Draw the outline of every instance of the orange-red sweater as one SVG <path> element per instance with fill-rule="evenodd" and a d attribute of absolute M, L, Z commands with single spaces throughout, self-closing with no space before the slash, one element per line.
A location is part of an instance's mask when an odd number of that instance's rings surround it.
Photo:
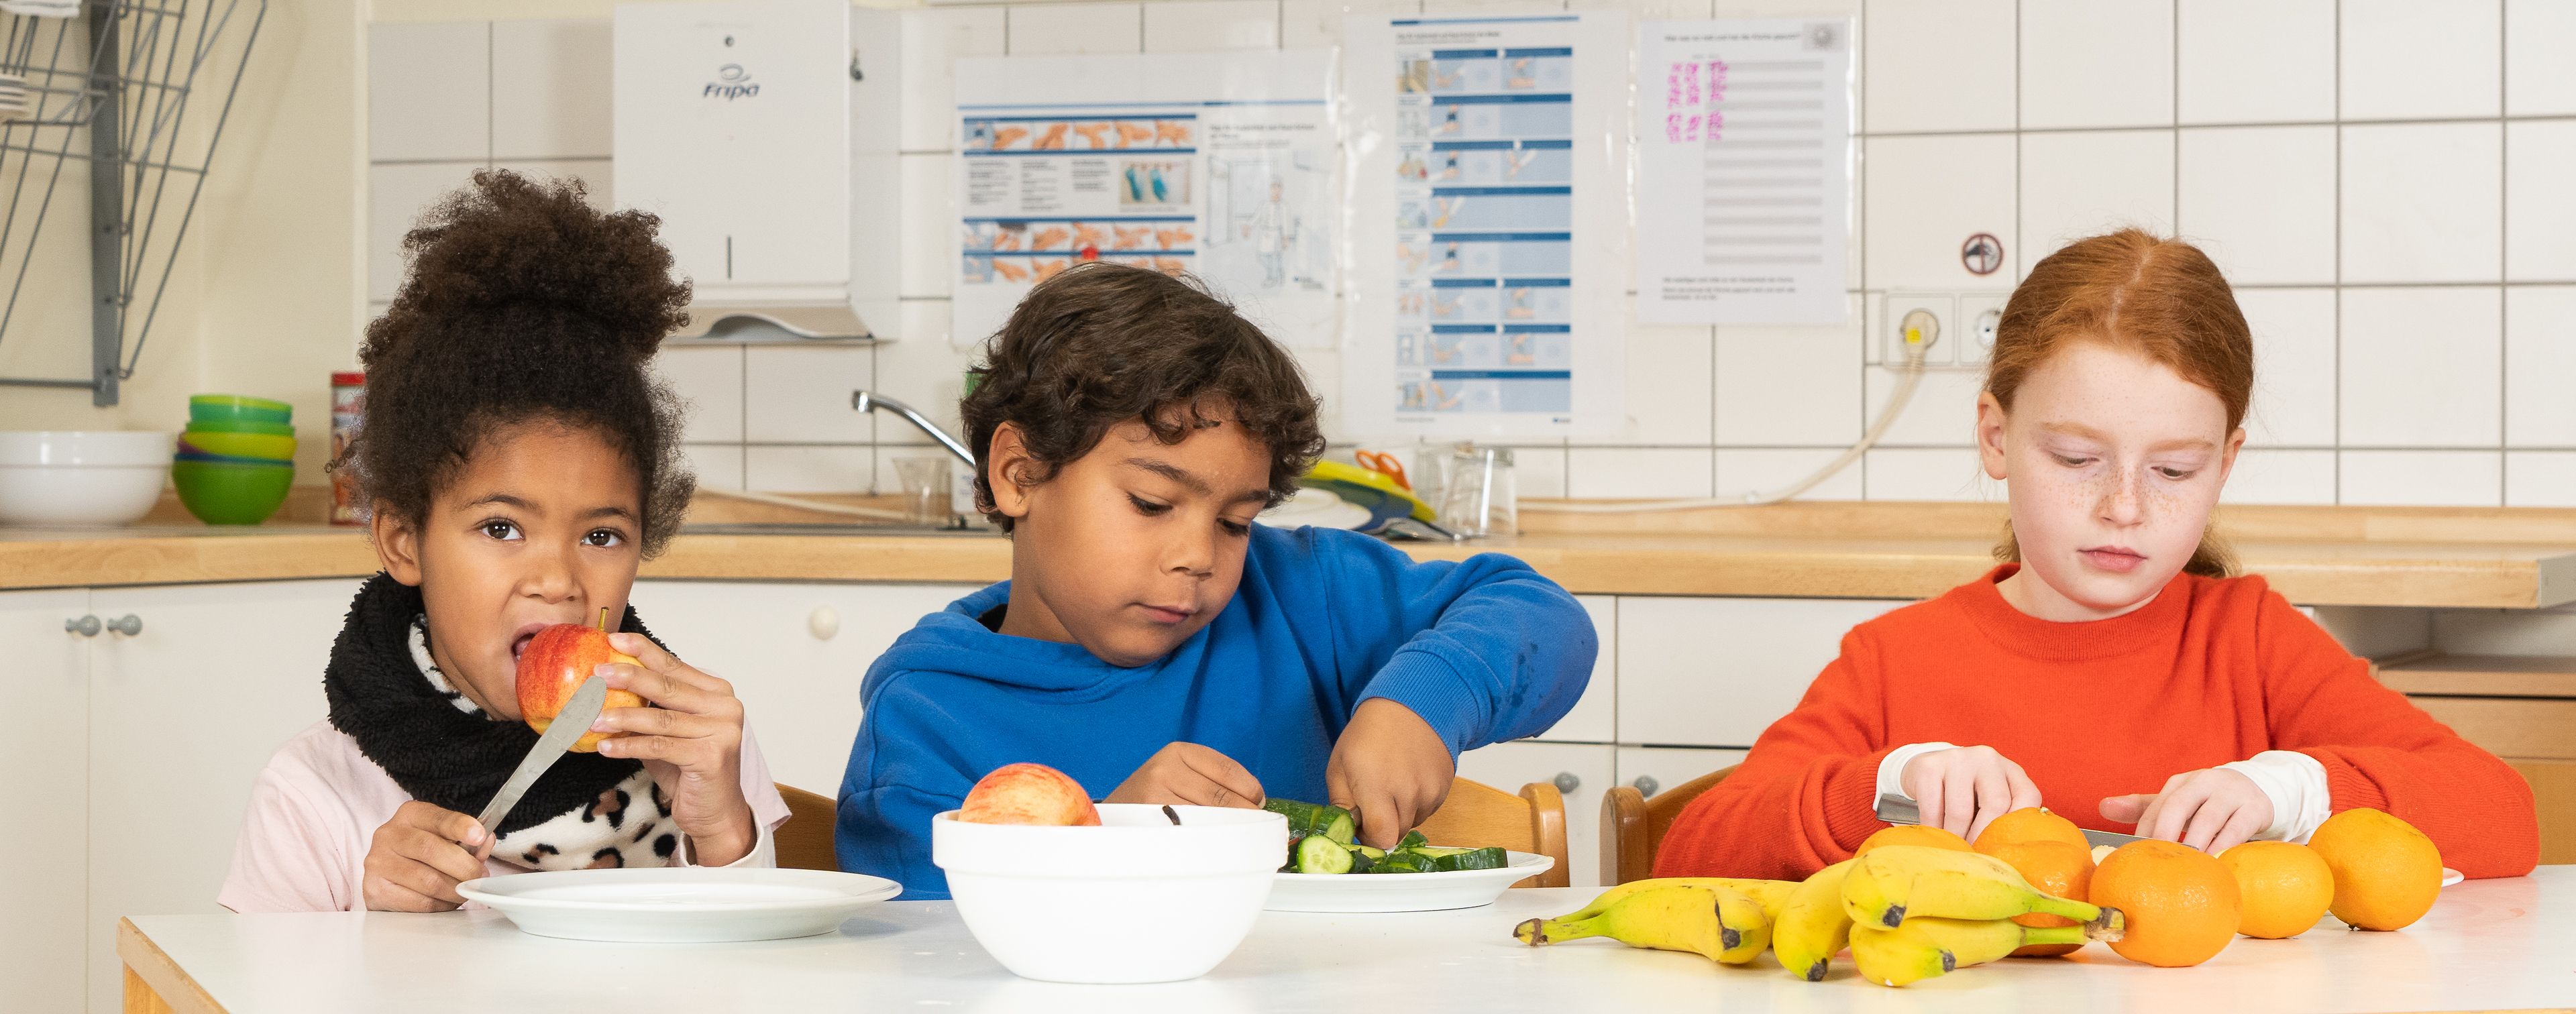
<path fill-rule="evenodd" d="M 1873 815 L 1877 769 L 1890 749 L 1927 740 L 1990 746 L 2023 766 L 2052 810 L 2087 828 L 2128 832 L 2098 813 L 2105 796 L 2158 792 L 2168 777 L 2277 749 L 2301 751 L 2323 763 L 2333 810 L 2381 808 L 2421 829 L 2438 845 L 2444 863 L 2471 877 L 2521 876 L 2535 866 L 2539 841 L 2531 791 L 2519 774 L 2374 680 L 2367 666 L 2255 576 L 2220 580 L 2181 574 L 2148 604 L 2120 618 L 2061 624 L 2024 615 L 2005 600 L 1995 584 L 2017 568 L 2007 563 L 1979 580 L 1855 627 L 1795 710 L 1766 729 L 1736 772 L 1685 808 L 1660 846 L 1655 873 L 1796 879 L 1846 857 L 1881 824 Z"/>

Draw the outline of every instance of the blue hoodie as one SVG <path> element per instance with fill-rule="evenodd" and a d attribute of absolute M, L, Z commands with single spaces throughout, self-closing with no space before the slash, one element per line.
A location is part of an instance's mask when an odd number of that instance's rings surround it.
<path fill-rule="evenodd" d="M 1460 562 L 1417 562 L 1374 538 L 1337 530 L 1254 526 L 1238 591 L 1211 623 L 1159 660 L 1134 668 L 1113 667 L 1078 645 L 1001 635 L 979 619 L 1008 601 L 1008 581 L 980 590 L 923 619 L 873 664 L 862 686 L 864 713 L 840 793 L 836 847 L 842 869 L 899 880 L 908 899 L 947 898 L 945 875 L 930 861 L 930 818 L 957 805 L 981 775 L 1010 762 L 1033 761 L 1061 769 L 1101 799 L 1159 750 L 1176 740 L 1209 746 L 1244 764 L 1271 795 L 1322 802 L 1330 748 L 1361 701 L 1382 696 L 1407 706 L 1443 737 L 1451 753 L 1542 732 L 1572 708 L 1585 687 L 1599 645 L 1587 614 L 1567 592 L 1514 558 L 1484 553 Z"/>

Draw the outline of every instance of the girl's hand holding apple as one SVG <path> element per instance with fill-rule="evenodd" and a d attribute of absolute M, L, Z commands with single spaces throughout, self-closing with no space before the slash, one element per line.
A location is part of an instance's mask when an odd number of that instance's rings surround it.
<path fill-rule="evenodd" d="M 741 786 L 740 757 L 744 710 L 728 682 L 685 664 L 642 635 L 621 633 L 609 635 L 615 650 L 634 657 L 637 664 L 607 663 L 596 668 L 612 690 L 631 691 L 648 706 L 606 709 L 592 727 L 596 732 L 622 734 L 598 742 L 598 751 L 605 756 L 640 759 L 671 799 L 673 820 L 691 840 L 694 862 L 706 866 L 727 866 L 750 852 L 758 840 L 755 825 Z"/>

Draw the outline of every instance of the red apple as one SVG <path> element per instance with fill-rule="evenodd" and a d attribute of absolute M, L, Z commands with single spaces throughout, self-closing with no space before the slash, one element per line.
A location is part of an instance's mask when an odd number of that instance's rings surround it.
<path fill-rule="evenodd" d="M 578 624 L 555 624 L 538 631 L 518 659 L 516 692 L 523 719 L 541 735 L 599 664 L 613 663 L 638 664 L 637 658 L 614 651 L 607 633 L 595 627 Z M 633 692 L 613 688 L 608 690 L 603 709 L 642 707 L 643 700 Z M 569 749 L 575 752 L 595 752 L 600 741 L 613 735 L 586 731 Z"/>
<path fill-rule="evenodd" d="M 1013 763 L 997 769 L 983 777 L 964 798 L 956 820 L 983 823 L 1058 826 L 1099 826 L 1099 813 L 1079 783 L 1054 768 L 1034 763 Z"/>

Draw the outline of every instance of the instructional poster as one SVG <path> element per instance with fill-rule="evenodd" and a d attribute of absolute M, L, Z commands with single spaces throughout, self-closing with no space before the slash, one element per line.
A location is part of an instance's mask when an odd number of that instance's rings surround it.
<path fill-rule="evenodd" d="M 1639 31 L 1637 117 L 1637 287 L 1639 319 L 1659 323 L 1781 324 L 1838 323 L 1845 321 L 1851 149 L 1851 28 L 1848 19 L 1768 19 L 1645 23 Z"/>
<path fill-rule="evenodd" d="M 1360 433 L 1562 437 L 1610 430 L 1620 423 L 1624 234 L 1623 152 L 1627 62 L 1625 20 L 1614 13 L 1560 15 L 1350 18 L 1345 31 L 1351 194 L 1344 408 L 1347 428 Z"/>
<path fill-rule="evenodd" d="M 956 188 L 961 250 L 952 306 L 952 341 L 976 344 L 995 332 L 1031 287 L 1074 264 L 1097 259 L 1198 277 L 1276 339 L 1291 345 L 1330 345 L 1334 338 L 1336 274 L 1332 246 L 1335 155 L 1329 50 L 959 59 L 956 86 L 961 146 Z"/>

